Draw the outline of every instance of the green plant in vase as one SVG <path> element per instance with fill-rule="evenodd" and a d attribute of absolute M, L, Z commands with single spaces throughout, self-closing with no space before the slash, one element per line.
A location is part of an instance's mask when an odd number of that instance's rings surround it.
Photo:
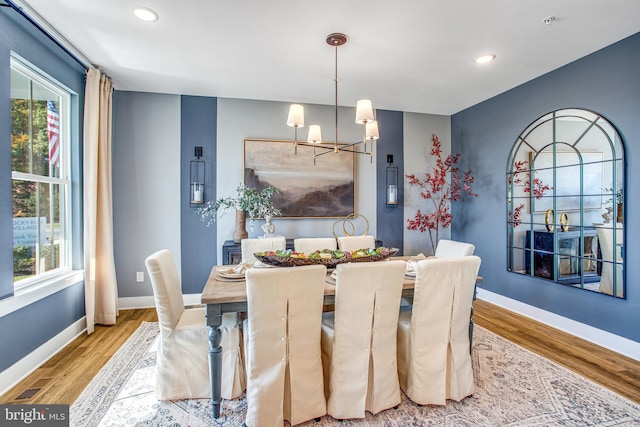
<path fill-rule="evenodd" d="M 615 199 L 617 211 L 616 212 L 617 222 L 622 223 L 623 221 L 624 192 L 623 188 L 620 185 L 615 192 Z M 613 196 L 614 194 L 613 186 L 603 188 L 603 192 L 610 194 Z M 604 202 L 607 204 L 613 204 L 613 197 Z"/>
<path fill-rule="evenodd" d="M 271 197 L 279 191 L 275 188 L 270 186 L 260 190 L 241 184 L 236 188 L 236 197 L 223 197 L 214 202 L 209 200 L 203 207 L 196 209 L 196 213 L 200 215 L 202 220 L 209 226 L 217 217 L 225 214 L 229 209 L 233 209 L 238 213 L 244 214 L 248 217 L 251 229 L 253 230 L 255 219 L 270 217 L 281 215 L 281 211 L 274 207 Z"/>

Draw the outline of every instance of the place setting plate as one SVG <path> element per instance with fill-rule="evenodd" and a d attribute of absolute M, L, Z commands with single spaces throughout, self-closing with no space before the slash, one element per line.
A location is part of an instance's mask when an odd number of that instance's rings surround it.
<path fill-rule="evenodd" d="M 233 267 L 220 267 L 216 269 L 216 274 L 221 278 L 227 280 L 241 281 L 245 279 L 245 275 L 244 271 L 240 273 L 235 272 Z"/>

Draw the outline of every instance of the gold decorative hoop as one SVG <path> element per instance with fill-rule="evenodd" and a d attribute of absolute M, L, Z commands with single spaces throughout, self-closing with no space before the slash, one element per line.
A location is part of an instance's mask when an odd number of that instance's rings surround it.
<path fill-rule="evenodd" d="M 352 213 L 345 217 L 336 221 L 333 225 L 332 231 L 335 238 L 339 237 L 335 230 L 335 226 L 341 222 L 342 222 L 342 230 L 345 236 L 354 236 L 356 229 L 356 227 L 352 221 L 353 220 L 359 217 L 363 219 L 366 225 L 366 230 L 360 235 L 367 235 L 369 231 L 369 223 L 366 217 L 362 214 Z M 347 230 L 349 227 L 350 231 Z"/>
<path fill-rule="evenodd" d="M 561 231 L 566 232 L 569 230 L 569 219 L 567 213 L 562 213 L 560 217 L 560 221 L 559 222 L 561 227 Z"/>
<path fill-rule="evenodd" d="M 545 222 L 546 230 L 550 232 L 554 230 L 554 227 L 555 217 L 553 209 L 547 209 L 546 213 L 545 214 Z"/>

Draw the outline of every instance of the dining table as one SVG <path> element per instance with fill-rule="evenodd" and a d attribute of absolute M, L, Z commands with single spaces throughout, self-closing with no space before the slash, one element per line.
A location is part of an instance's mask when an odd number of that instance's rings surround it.
<path fill-rule="evenodd" d="M 247 298 L 246 283 L 244 279 L 231 279 L 220 276 L 221 269 L 228 269 L 234 266 L 214 266 L 211 271 L 201 295 L 201 303 L 206 305 L 206 323 L 209 328 L 209 357 L 211 392 L 212 413 L 214 418 L 219 418 L 220 413 L 221 395 L 222 362 L 221 333 L 220 329 L 223 313 L 247 313 Z M 335 305 L 335 280 L 331 276 L 331 271 L 328 271 L 325 283 L 324 298 L 324 305 L 329 307 Z M 403 286 L 402 297 L 403 304 L 412 304 L 416 278 L 405 275 Z M 390 258 L 408 261 L 412 257 L 404 256 Z"/>

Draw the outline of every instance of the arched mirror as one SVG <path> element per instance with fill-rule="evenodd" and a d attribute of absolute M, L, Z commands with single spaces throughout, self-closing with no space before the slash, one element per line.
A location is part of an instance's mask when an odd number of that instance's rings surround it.
<path fill-rule="evenodd" d="M 523 131 L 514 144 L 507 165 L 507 269 L 512 272 L 553 281 L 561 284 L 625 299 L 624 272 L 624 190 L 625 186 L 624 149 L 621 138 L 615 128 L 602 116 L 590 111 L 579 109 L 562 109 L 542 116 Z"/>

